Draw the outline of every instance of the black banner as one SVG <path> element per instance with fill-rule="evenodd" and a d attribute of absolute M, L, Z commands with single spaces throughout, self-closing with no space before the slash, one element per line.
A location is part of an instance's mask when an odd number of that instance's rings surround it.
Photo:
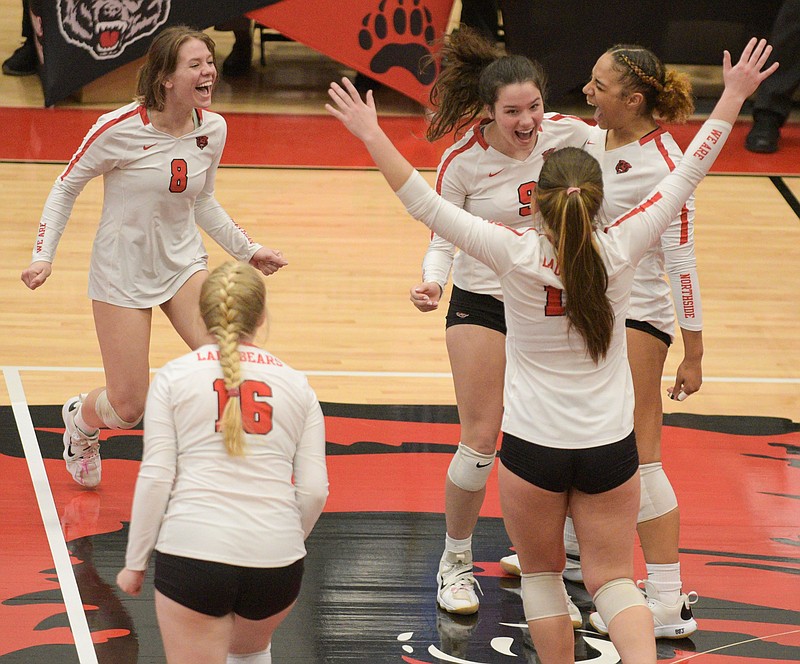
<path fill-rule="evenodd" d="M 182 24 L 204 29 L 239 16 L 254 9 L 279 3 L 283 0 L 54 0 L 30 0 L 30 10 L 40 64 L 39 72 L 43 87 L 45 106 L 50 106 L 70 96 L 86 85 L 113 70 L 143 56 L 157 33 L 167 26 Z"/>

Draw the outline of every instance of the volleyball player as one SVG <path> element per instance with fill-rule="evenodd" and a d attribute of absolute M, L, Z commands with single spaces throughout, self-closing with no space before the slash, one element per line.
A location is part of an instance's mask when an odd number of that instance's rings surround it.
<path fill-rule="evenodd" d="M 168 662 L 269 664 L 272 633 L 290 611 L 301 587 L 305 541 L 322 511 L 327 495 L 324 421 L 320 406 L 305 376 L 252 342 L 266 315 L 263 277 L 252 267 L 242 262 L 228 262 L 215 269 L 203 284 L 200 296 L 201 315 L 215 341 L 166 364 L 155 376 L 148 395 L 145 417 L 143 457 L 134 495 L 125 567 L 118 575 L 117 584 L 127 593 L 139 595 L 151 554 L 155 548 L 156 611 Z"/>
<path fill-rule="evenodd" d="M 599 163 L 585 151 L 569 147 L 552 153 L 543 166 L 534 195 L 544 227 L 522 232 L 480 219 L 440 198 L 395 148 L 379 126 L 371 92 L 364 103 L 349 80 L 331 84 L 328 110 L 364 143 L 389 184 L 413 216 L 463 250 L 491 267 L 501 278 L 508 326 L 505 412 L 499 476 L 501 505 L 506 527 L 521 559 L 523 605 L 538 657 L 544 664 L 574 661 L 574 642 L 561 575 L 565 561 L 563 531 L 567 509 L 571 510 L 580 543 L 584 581 L 624 663 L 656 662 L 652 614 L 633 580 L 633 548 L 640 497 L 638 458 L 633 430 L 633 385 L 625 351 L 625 322 L 636 265 L 678 214 L 719 153 L 743 104 L 777 65 L 762 70 L 772 49 L 763 41 L 752 39 L 734 67 L 726 50 L 723 60 L 724 92 L 679 164 L 645 200 L 603 230 L 594 222 L 602 203 L 603 180 Z"/>
<path fill-rule="evenodd" d="M 57 246 L 78 195 L 90 180 L 102 174 L 104 182 L 103 209 L 92 252 L 88 287 L 105 374 L 105 385 L 68 400 L 62 410 L 65 426 L 63 455 L 70 475 L 81 485 L 94 488 L 100 481 L 99 428 L 131 429 L 142 417 L 149 380 L 149 348 L 152 308 L 159 305 L 183 340 L 193 349 L 209 340 L 198 310 L 198 294 L 207 273 L 207 255 L 197 226 L 201 227 L 232 256 L 252 264 L 268 275 L 287 264 L 281 253 L 258 245 L 227 215 L 214 196 L 215 178 L 228 131 L 223 117 L 208 110 L 217 76 L 213 40 L 204 33 L 181 25 L 165 29 L 153 41 L 137 80 L 137 101 L 99 117 L 52 188 L 44 206 L 30 266 L 22 272 L 21 278 L 30 289 L 38 288 L 50 276 Z"/>
<path fill-rule="evenodd" d="M 578 118 L 544 112 L 545 75 L 539 66 L 521 55 L 500 56 L 492 43 L 475 30 L 463 26 L 451 34 L 438 54 L 443 66 L 430 95 L 436 106 L 426 136 L 432 141 L 469 126 L 467 133 L 443 153 L 437 172 L 436 190 L 447 200 L 476 215 L 517 229 L 532 226 L 531 199 L 544 158 L 557 147 L 582 145 L 590 127 Z M 437 575 L 437 604 L 449 613 L 472 614 L 480 607 L 473 573 L 472 536 L 485 495 L 486 482 L 493 468 L 503 411 L 506 328 L 502 293 L 498 277 L 486 266 L 435 234 L 424 257 L 422 282 L 411 288 L 410 300 L 422 312 L 436 311 L 452 268 L 453 284 L 446 321 L 446 342 L 453 377 L 462 438 L 449 467 L 445 483 L 446 539 Z M 581 613 L 569 599 L 574 626 L 581 627 Z"/>

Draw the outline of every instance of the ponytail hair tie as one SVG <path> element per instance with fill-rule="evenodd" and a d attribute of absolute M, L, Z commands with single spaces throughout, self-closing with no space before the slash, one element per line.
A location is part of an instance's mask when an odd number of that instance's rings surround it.
<path fill-rule="evenodd" d="M 227 395 L 229 398 L 236 397 L 238 398 L 240 395 L 240 391 L 238 387 L 234 388 L 232 388 L 227 390 Z"/>
<path fill-rule="evenodd" d="M 566 191 L 566 195 L 568 196 L 571 194 L 576 193 L 580 194 L 581 192 L 581 188 L 579 187 L 568 187 Z"/>

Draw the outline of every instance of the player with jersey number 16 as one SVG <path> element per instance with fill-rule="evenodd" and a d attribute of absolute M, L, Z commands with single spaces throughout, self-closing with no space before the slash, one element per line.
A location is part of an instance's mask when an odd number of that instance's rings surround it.
<path fill-rule="evenodd" d="M 200 307 L 209 332 L 217 340 L 166 364 L 156 375 L 149 390 L 145 417 L 143 457 L 134 495 L 125 567 L 116 580 L 123 592 L 139 595 L 151 554 L 155 550 L 155 605 L 168 662 L 203 662 L 209 664 L 269 664 L 272 633 L 291 610 L 300 588 L 306 551 L 304 543 L 323 509 L 328 492 L 324 421 L 320 406 L 305 376 L 254 344 L 254 336 L 266 317 L 264 280 L 255 269 L 241 262 L 227 262 L 213 271 L 201 288 Z"/>

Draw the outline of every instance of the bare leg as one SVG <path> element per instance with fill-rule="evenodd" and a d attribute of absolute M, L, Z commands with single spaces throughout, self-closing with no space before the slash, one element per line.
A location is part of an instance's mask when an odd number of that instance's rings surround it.
<path fill-rule="evenodd" d="M 661 390 L 661 379 L 668 350 L 664 343 L 648 333 L 633 329 L 627 329 L 628 353 L 633 379 L 635 394 L 634 426 L 640 463 L 642 465 L 661 461 L 661 439 L 663 414 Z M 668 513 L 651 520 L 639 523 L 637 528 L 645 559 L 648 563 L 655 564 L 677 563 L 679 558 L 679 510 L 676 508 Z"/>
<path fill-rule="evenodd" d="M 187 608 L 156 591 L 155 596 L 156 613 L 168 664 L 196 664 L 200 662 L 207 664 L 225 664 L 234 627 L 234 615 L 230 614 L 219 618 L 202 614 Z"/>
<path fill-rule="evenodd" d="M 121 419 L 131 422 L 137 421 L 143 413 L 149 382 L 149 350 L 152 313 L 150 309 L 131 309 L 94 301 L 93 311 L 97 336 L 101 352 L 106 382 L 105 387 L 96 388 L 89 393 L 81 408 L 81 416 L 87 425 L 94 428 L 107 426 L 95 412 L 95 403 L 99 394 L 105 389 L 110 403 Z"/>
<path fill-rule="evenodd" d="M 274 632 L 291 611 L 295 603 L 280 612 L 263 620 L 253 621 L 235 615 L 233 635 L 229 649 L 231 654 L 247 654 L 264 650 L 270 645 Z"/>
<path fill-rule="evenodd" d="M 160 306 L 172 324 L 174 328 L 191 349 L 195 349 L 205 344 L 214 342 L 213 336 L 209 334 L 200 313 L 200 308 L 199 304 L 202 285 L 207 278 L 208 272 L 204 270 L 192 275 L 170 300 Z"/>
<path fill-rule="evenodd" d="M 575 490 L 570 492 L 570 507 L 577 535 L 580 542 L 584 582 L 588 591 L 594 595 L 600 587 L 609 581 L 622 578 L 633 579 L 633 555 L 640 494 L 640 479 L 638 473 L 617 488 L 598 494 L 588 494 Z M 656 655 L 653 620 L 650 610 L 645 605 L 629 607 L 619 613 L 608 626 L 611 639 L 620 654 L 623 664 L 644 664 L 656 662 Z"/>
<path fill-rule="evenodd" d="M 507 532 L 518 553 L 522 573 L 545 572 L 561 573 L 565 563 L 565 554 L 563 542 L 563 531 L 568 502 L 568 494 L 547 491 L 524 480 L 507 469 L 500 462 L 498 472 L 501 508 Z M 574 635 L 571 619 L 566 611 L 564 615 L 528 621 L 529 630 L 540 661 L 544 664 L 574 663 Z"/>
<path fill-rule="evenodd" d="M 482 454 L 491 454 L 495 452 L 503 413 L 503 387 L 505 364 L 505 336 L 497 331 L 474 325 L 458 325 L 448 328 L 446 337 L 456 396 L 463 444 Z M 467 539 L 474 530 L 485 495 L 485 488 L 479 491 L 471 492 L 458 487 L 446 478 L 445 509 L 448 535 L 455 539 Z"/>

